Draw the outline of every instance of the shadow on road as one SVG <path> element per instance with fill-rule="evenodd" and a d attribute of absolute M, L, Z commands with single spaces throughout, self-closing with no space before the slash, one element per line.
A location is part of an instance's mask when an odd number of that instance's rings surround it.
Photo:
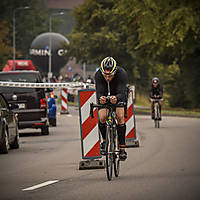
<path fill-rule="evenodd" d="M 20 137 L 24 137 L 37 136 L 42 136 L 41 133 L 42 132 L 22 132 L 20 133 L 19 131 L 19 135 Z"/>

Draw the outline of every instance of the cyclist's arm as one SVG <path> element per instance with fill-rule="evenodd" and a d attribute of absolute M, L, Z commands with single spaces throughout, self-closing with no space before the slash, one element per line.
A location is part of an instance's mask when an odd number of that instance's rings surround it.
<path fill-rule="evenodd" d="M 107 96 L 107 89 L 106 91 L 107 86 L 105 86 L 105 82 L 102 78 L 99 71 L 97 71 L 95 75 L 95 80 L 96 94 L 98 102 L 99 104 L 99 100 L 101 96 Z"/>
<path fill-rule="evenodd" d="M 160 98 L 164 97 L 163 96 L 163 88 L 160 84 Z"/>
<path fill-rule="evenodd" d="M 120 74 L 117 86 L 116 87 L 117 95 L 116 93 L 117 101 L 118 102 L 125 102 L 127 101 L 126 96 L 127 98 L 127 88 L 126 88 L 128 81 L 127 74 L 124 69 Z"/>
<path fill-rule="evenodd" d="M 150 98 L 154 98 L 153 90 L 152 85 L 149 90 L 149 96 Z"/>

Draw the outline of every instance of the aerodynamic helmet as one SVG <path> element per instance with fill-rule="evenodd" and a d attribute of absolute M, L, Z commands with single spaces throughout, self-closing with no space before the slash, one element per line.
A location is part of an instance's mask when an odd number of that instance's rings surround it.
<path fill-rule="evenodd" d="M 155 77 L 152 79 L 152 83 L 159 83 L 159 78 Z"/>
<path fill-rule="evenodd" d="M 107 57 L 102 60 L 100 69 L 102 74 L 105 75 L 114 75 L 115 71 L 116 73 L 117 68 L 117 64 L 114 58 L 110 57 Z"/>

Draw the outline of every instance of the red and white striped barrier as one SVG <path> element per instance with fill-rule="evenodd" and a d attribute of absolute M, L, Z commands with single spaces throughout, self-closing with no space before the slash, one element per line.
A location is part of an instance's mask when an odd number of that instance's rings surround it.
<path fill-rule="evenodd" d="M 67 93 L 67 89 L 65 88 L 64 87 L 61 91 L 61 114 L 69 114 L 68 110 L 68 106 Z"/>
<path fill-rule="evenodd" d="M 139 147 L 139 142 L 136 136 L 136 131 L 135 118 L 134 107 L 134 103 L 133 99 L 134 91 L 132 90 L 131 89 L 128 95 L 127 113 L 127 118 L 125 118 L 126 126 L 126 147 Z"/>
<path fill-rule="evenodd" d="M 90 103 L 96 103 L 96 94 L 94 89 L 86 89 L 84 90 L 79 90 L 78 96 L 79 98 L 79 108 L 80 122 L 81 134 L 82 154 L 82 158 L 85 159 L 92 159 L 101 158 L 100 149 L 100 145 L 98 127 L 98 118 L 97 109 L 94 110 L 94 118 L 91 118 L 90 113 Z"/>
<path fill-rule="evenodd" d="M 81 134 L 82 154 L 82 158 L 85 159 L 90 159 L 101 158 L 100 149 L 100 143 L 98 127 L 98 116 L 97 109 L 94 110 L 94 118 L 91 118 L 90 113 L 90 103 L 96 103 L 96 94 L 94 89 L 85 89 L 83 90 L 79 90 L 78 96 L 79 98 L 79 106 L 80 124 Z M 127 118 L 125 118 L 126 126 L 126 147 L 138 147 L 139 145 L 139 141 L 138 141 L 136 136 L 135 119 L 134 108 L 133 95 L 133 91 L 131 90 L 129 94 L 127 109 Z"/>

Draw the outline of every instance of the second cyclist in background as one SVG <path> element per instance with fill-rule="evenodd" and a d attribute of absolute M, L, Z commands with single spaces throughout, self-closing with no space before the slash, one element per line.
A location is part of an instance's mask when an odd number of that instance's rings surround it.
<path fill-rule="evenodd" d="M 98 103 L 103 104 L 107 103 L 106 102 L 106 97 L 110 95 L 110 102 L 114 105 L 118 103 L 119 102 L 127 102 L 127 91 L 126 87 L 127 83 L 127 75 L 126 71 L 122 68 L 118 66 L 114 58 L 110 57 L 105 57 L 101 63 L 100 69 L 96 72 L 95 76 L 95 80 L 96 92 Z M 116 118 L 118 123 L 117 127 L 117 131 L 119 139 L 120 149 L 120 155 L 119 155 L 121 160 L 126 160 L 127 156 L 127 154 L 125 150 L 125 140 L 126 126 L 124 118 L 124 108 L 122 107 L 116 107 Z M 106 133 L 106 123 L 108 115 L 108 110 L 104 108 L 99 110 L 99 127 L 103 140 L 104 141 L 101 143 L 101 147 L 103 153 L 105 149 Z"/>
<path fill-rule="evenodd" d="M 162 104 L 161 100 L 163 96 L 163 88 L 159 81 L 160 80 L 156 77 L 155 76 L 152 80 L 152 84 L 150 90 L 150 98 L 153 99 L 160 100 L 158 101 L 160 113 L 160 119 L 158 120 L 161 120 L 161 106 Z M 152 118 L 153 120 L 155 116 L 154 109 L 154 101 L 151 101 L 151 108 L 152 114 Z"/>

